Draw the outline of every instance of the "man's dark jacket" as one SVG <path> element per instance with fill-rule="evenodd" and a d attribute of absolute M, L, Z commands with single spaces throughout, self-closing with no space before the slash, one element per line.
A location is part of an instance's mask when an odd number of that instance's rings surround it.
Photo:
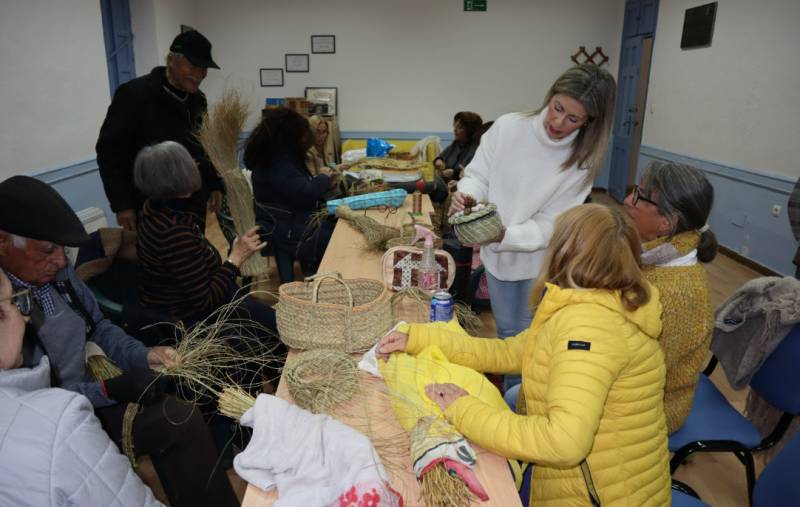
<path fill-rule="evenodd" d="M 211 191 L 224 189 L 223 184 L 195 136 L 207 107 L 205 95 L 201 91 L 191 94 L 175 94 L 167 86 L 164 66 L 153 68 L 150 74 L 132 80 L 121 85 L 117 90 L 110 105 L 96 145 L 97 160 L 105 191 L 113 211 L 117 212 L 128 209 L 141 210 L 146 197 L 137 190 L 134 183 L 133 172 L 135 157 L 141 148 L 167 140 L 175 141 L 185 146 L 197 162 L 203 181 L 203 188 L 194 194 L 192 199 L 203 211 L 200 216 L 205 217 L 205 204 Z M 179 99 L 185 95 L 185 102 Z"/>

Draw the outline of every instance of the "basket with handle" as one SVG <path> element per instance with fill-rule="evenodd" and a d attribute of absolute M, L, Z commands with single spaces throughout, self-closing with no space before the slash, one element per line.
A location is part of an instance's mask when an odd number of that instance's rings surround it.
<path fill-rule="evenodd" d="M 482 209 L 464 213 L 450 217 L 449 223 L 453 228 L 458 240 L 465 244 L 482 244 L 497 238 L 501 233 L 503 226 L 495 204 L 490 203 L 485 205 Z"/>
<path fill-rule="evenodd" d="M 417 222 L 416 218 L 411 213 L 407 213 L 411 220 L 411 223 L 404 223 L 400 226 L 400 234 L 398 237 L 392 238 L 386 241 L 386 249 L 387 249 L 399 246 L 412 246 L 422 242 L 422 237 L 415 242 L 416 232 L 415 226 Z M 434 248 L 438 249 L 442 249 L 443 242 L 441 238 L 435 236 L 434 243 Z M 430 226 L 423 224 L 426 228 L 430 229 Z M 405 218 L 402 220 L 405 222 Z"/>
<path fill-rule="evenodd" d="M 289 347 L 306 350 L 325 348 L 339 350 L 350 353 L 367 350 L 375 344 L 393 325 L 390 293 L 380 281 L 368 279 L 343 279 L 340 273 L 331 272 L 314 275 L 302 281 L 284 284 L 279 287 L 279 303 L 275 306 L 277 325 L 281 340 Z"/>

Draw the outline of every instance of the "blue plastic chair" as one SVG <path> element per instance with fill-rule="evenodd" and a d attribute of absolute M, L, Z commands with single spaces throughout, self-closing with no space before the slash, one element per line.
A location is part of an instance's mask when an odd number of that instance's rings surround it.
<path fill-rule="evenodd" d="M 768 465 L 762 472 L 755 485 L 753 502 L 755 507 L 792 506 L 800 505 L 800 482 L 798 472 L 800 468 L 800 434 L 793 438 Z"/>
<path fill-rule="evenodd" d="M 748 499 L 752 506 L 755 471 L 752 453 L 770 448 L 781 439 L 793 418 L 800 414 L 800 370 L 797 366 L 800 362 L 800 326 L 795 326 L 779 346 L 767 359 L 751 380 L 750 387 L 771 404 L 784 412 L 776 428 L 763 440 L 756 428 L 735 409 L 707 377 L 713 370 L 717 361 L 715 357 L 700 377 L 691 411 L 682 427 L 669 436 L 669 448 L 674 454 L 670 463 L 672 473 L 694 452 L 731 452 L 745 465 Z"/>
<path fill-rule="evenodd" d="M 687 485 L 677 480 L 673 480 L 672 485 L 672 507 L 709 507 L 708 505 L 701 501 L 698 494 L 691 488 Z"/>

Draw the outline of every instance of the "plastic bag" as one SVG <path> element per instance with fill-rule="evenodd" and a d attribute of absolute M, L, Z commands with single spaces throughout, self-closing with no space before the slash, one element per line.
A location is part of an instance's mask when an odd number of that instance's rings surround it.
<path fill-rule="evenodd" d="M 385 157 L 395 146 L 379 138 L 370 138 L 367 142 L 367 151 L 366 153 L 368 157 Z"/>
<path fill-rule="evenodd" d="M 342 163 L 347 164 L 353 164 L 363 158 L 367 156 L 365 147 L 361 149 L 358 149 L 345 151 L 342 155 Z"/>

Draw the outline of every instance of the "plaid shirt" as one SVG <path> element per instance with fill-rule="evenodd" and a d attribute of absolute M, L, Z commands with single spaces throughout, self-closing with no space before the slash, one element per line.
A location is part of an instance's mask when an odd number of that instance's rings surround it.
<path fill-rule="evenodd" d="M 35 286 L 18 278 L 7 270 L 6 273 L 15 289 L 19 290 L 23 288 L 30 289 L 33 298 L 42 308 L 47 316 L 51 316 L 55 314 L 55 305 L 51 291 L 51 283 L 44 284 L 40 287 Z"/>

